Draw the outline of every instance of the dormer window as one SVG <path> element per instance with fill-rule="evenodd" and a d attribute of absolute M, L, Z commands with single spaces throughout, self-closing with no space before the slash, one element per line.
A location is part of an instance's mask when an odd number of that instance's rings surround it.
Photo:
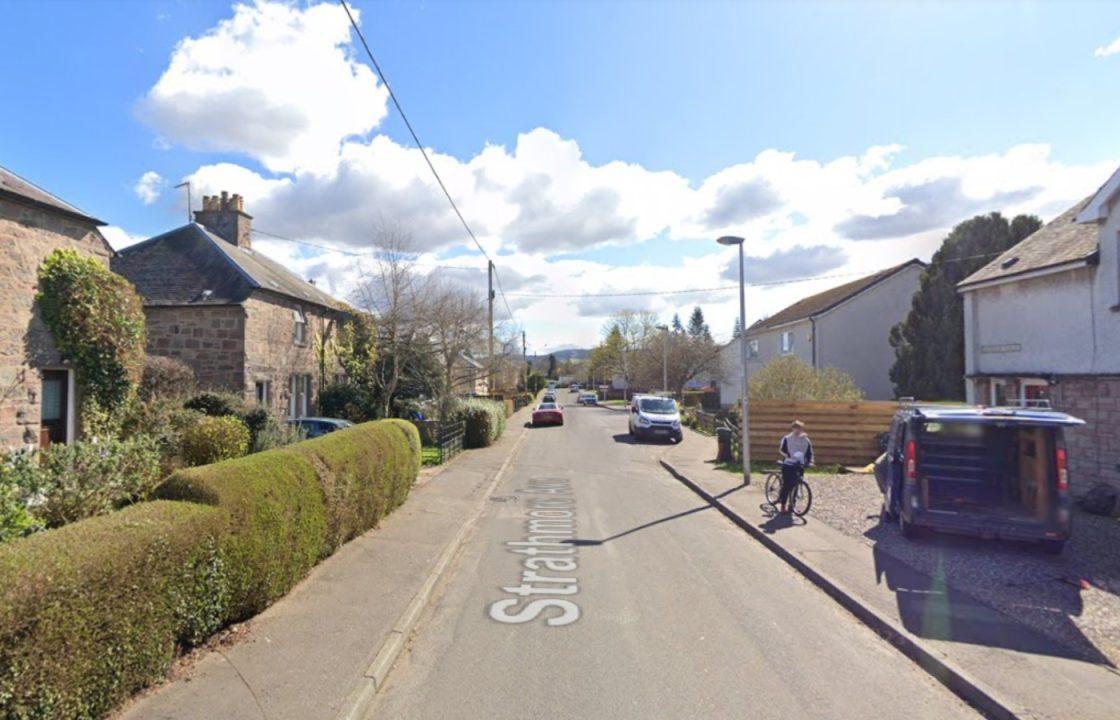
<path fill-rule="evenodd" d="M 307 341 L 307 323 L 306 316 L 301 309 L 297 308 L 293 310 L 294 325 L 293 334 L 293 342 L 297 345 L 305 345 Z"/>

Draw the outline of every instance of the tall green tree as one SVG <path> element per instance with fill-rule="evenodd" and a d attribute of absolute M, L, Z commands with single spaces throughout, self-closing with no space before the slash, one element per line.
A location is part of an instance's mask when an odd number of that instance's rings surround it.
<path fill-rule="evenodd" d="M 1041 227 L 1041 221 L 1033 215 L 1020 215 L 1009 221 L 997 212 L 980 215 L 957 225 L 945 239 L 921 277 L 920 286 L 912 301 L 911 309 L 906 319 L 891 330 L 890 339 L 896 358 L 890 374 L 897 395 L 930 400 L 963 400 L 965 396 L 963 301 L 956 288 L 957 284 L 1001 253 L 1021 241 Z"/>
<path fill-rule="evenodd" d="M 548 357 L 548 365 L 546 377 L 553 380 L 557 379 L 557 360 L 554 354 L 550 354 Z"/>
<path fill-rule="evenodd" d="M 671 328 L 673 332 L 678 333 L 683 333 L 684 329 L 678 313 L 674 313 L 671 323 Z"/>
<path fill-rule="evenodd" d="M 691 313 L 687 329 L 688 334 L 693 337 L 710 337 L 710 329 L 706 322 L 701 308 L 697 305 Z"/>

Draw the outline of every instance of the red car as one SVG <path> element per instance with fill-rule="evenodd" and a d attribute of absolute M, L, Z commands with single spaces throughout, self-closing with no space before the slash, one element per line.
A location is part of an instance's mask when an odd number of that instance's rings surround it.
<path fill-rule="evenodd" d="M 541 425 L 564 424 L 564 418 L 562 408 L 557 404 L 553 402 L 543 402 L 532 412 L 532 425 L 536 427 Z"/>

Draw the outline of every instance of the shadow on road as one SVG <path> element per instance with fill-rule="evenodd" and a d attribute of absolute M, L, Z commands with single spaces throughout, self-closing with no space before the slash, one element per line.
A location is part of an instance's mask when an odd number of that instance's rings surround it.
<path fill-rule="evenodd" d="M 703 505 L 685 511 L 651 521 L 605 538 L 599 539 L 574 539 L 563 541 L 569 544 L 584 547 L 601 545 L 605 543 L 660 524 L 703 511 L 712 509 L 711 505 Z"/>

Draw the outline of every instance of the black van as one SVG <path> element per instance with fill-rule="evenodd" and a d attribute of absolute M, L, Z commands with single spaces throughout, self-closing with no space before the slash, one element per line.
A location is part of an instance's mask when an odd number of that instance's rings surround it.
<path fill-rule="evenodd" d="M 924 530 L 1039 542 L 1047 552 L 1059 553 L 1070 533 L 1070 506 L 1066 448 L 1062 429 L 1085 424 L 1083 420 L 1048 409 L 913 405 L 900 410 L 892 420 L 886 452 L 875 462 L 875 475 L 883 496 L 883 519 L 898 522 L 904 536 L 911 539 Z"/>

